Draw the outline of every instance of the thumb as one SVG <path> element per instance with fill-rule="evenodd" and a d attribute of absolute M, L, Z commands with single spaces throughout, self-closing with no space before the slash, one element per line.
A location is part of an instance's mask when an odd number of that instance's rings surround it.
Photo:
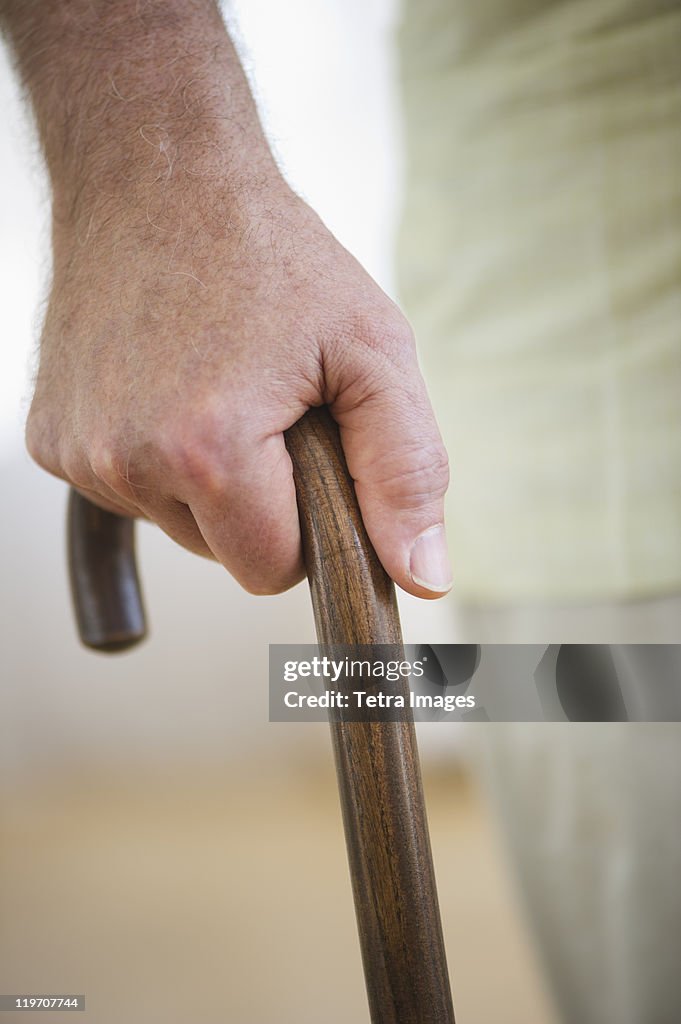
<path fill-rule="evenodd" d="M 386 571 L 403 590 L 423 598 L 439 598 L 451 589 L 452 579 L 444 526 L 444 497 L 449 481 L 448 459 L 418 367 L 412 365 L 406 373 L 392 367 L 383 377 L 380 388 L 364 395 L 361 401 L 338 411 L 334 405 L 331 410 L 341 426 L 341 439 L 367 532 Z"/>

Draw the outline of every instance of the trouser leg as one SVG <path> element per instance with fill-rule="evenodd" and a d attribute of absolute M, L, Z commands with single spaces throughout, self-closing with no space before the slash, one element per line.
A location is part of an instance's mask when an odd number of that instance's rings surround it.
<path fill-rule="evenodd" d="M 484 749 L 485 772 L 500 818 L 542 958 L 547 968 L 562 1016 L 570 1024 L 676 1024 L 681 1018 L 681 725 L 642 723 L 529 723 L 474 726 Z M 545 610 L 461 611 L 458 634 L 465 642 L 581 642 L 671 642 L 668 626 L 681 620 L 681 599 L 659 603 L 657 617 L 644 608 L 635 628 L 636 606 L 581 609 L 571 608 L 567 616 Z"/>

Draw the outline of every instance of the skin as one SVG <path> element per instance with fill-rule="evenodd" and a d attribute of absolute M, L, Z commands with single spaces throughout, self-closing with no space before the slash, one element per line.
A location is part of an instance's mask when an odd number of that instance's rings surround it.
<path fill-rule="evenodd" d="M 242 69 L 213 0 L 63 0 L 0 0 L 0 20 L 30 98 L 53 191 L 53 280 L 41 341 L 40 367 L 27 425 L 27 448 L 39 464 L 109 510 L 150 519 L 189 550 L 216 558 L 252 593 L 275 593 L 294 585 L 303 575 L 295 492 L 282 434 L 310 407 L 327 403 L 337 423 L 369 535 L 388 573 L 403 589 L 422 597 L 438 597 L 450 587 L 442 521 L 448 462 L 417 363 L 413 336 L 403 315 L 282 178 L 267 147 Z"/>

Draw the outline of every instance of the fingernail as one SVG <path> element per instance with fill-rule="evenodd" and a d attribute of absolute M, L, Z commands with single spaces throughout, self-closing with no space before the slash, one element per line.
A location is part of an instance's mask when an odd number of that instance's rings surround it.
<path fill-rule="evenodd" d="M 413 582 L 419 586 L 434 592 L 443 593 L 447 592 L 452 586 L 452 576 L 447 547 L 444 528 L 441 523 L 426 530 L 418 536 L 411 549 L 410 562 L 410 574 Z"/>

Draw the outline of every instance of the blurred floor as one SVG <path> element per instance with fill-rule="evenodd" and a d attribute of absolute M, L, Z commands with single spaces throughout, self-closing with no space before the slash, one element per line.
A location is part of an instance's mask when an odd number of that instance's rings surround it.
<path fill-rule="evenodd" d="M 338 804 L 329 756 L 303 772 L 249 771 L 195 774 L 177 771 L 156 777 L 58 777 L 3 799 L 0 841 L 0 992 L 86 993 L 87 1018 L 100 1024 L 184 1024 L 188 1020 L 248 1024 L 364 1021 L 368 1020 Z M 503 1018 L 505 1024 L 550 1024 L 554 1021 L 514 899 L 497 838 L 470 780 L 456 768 L 429 767 L 424 781 L 458 1024 L 484 1024 Z M 10 1024 L 27 1014 L 7 1012 L 2 1024 Z"/>

